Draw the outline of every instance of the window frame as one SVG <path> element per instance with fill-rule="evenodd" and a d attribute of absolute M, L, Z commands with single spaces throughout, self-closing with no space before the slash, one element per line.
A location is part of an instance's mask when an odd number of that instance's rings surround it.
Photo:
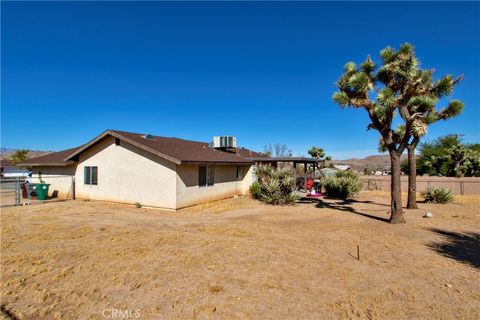
<path fill-rule="evenodd" d="M 198 169 L 198 186 L 201 187 L 206 187 L 213 186 L 215 183 L 215 173 L 214 166 L 210 165 L 205 165 L 207 166 L 199 166 Z"/>
<path fill-rule="evenodd" d="M 236 166 L 236 178 L 237 180 L 241 180 L 242 174 L 242 170 L 241 166 Z"/>
<path fill-rule="evenodd" d="M 98 166 L 84 166 L 84 185 L 98 185 Z M 87 178 L 88 176 L 88 180 Z"/>

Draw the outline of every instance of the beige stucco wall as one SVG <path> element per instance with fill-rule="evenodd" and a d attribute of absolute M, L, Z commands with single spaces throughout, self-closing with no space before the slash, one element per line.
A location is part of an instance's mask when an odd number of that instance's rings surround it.
<path fill-rule="evenodd" d="M 58 197 L 69 198 L 73 197 L 72 176 L 75 175 L 75 194 L 77 199 L 85 199 L 111 201 L 132 204 L 138 201 L 141 205 L 172 209 L 176 209 L 201 203 L 249 193 L 249 188 L 253 181 L 253 166 L 240 166 L 241 174 L 237 179 L 237 165 L 219 165 L 215 167 L 214 186 L 198 187 L 198 165 L 178 165 L 151 154 L 139 148 L 122 141 L 119 146 L 115 145 L 115 139 L 111 136 L 80 154 L 78 164 L 66 167 L 37 167 L 33 168 L 34 182 L 38 182 L 38 172 L 42 172 L 42 179 L 47 183 L 51 184 L 49 192 L 50 196 L 55 193 Z M 98 166 L 98 185 L 84 185 L 84 170 L 86 166 Z"/>
<path fill-rule="evenodd" d="M 172 209 L 176 209 L 176 168 L 175 164 L 122 141 L 120 146 L 116 146 L 114 137 L 110 137 L 95 145 L 81 154 L 76 171 L 76 198 L 81 199 L 86 199 L 112 201 L 132 204 L 138 202 L 143 205 Z M 84 166 L 98 166 L 98 185 L 84 185 Z"/>
<path fill-rule="evenodd" d="M 50 184 L 49 189 L 48 196 L 69 199 L 73 198 L 72 178 L 75 173 L 76 165 L 70 165 L 72 166 L 60 167 L 36 167 L 32 168 L 32 183 L 36 183 L 40 182 L 39 177 L 39 173 L 41 173 L 41 178 L 45 183 Z"/>
<path fill-rule="evenodd" d="M 250 193 L 250 188 L 252 184 L 254 181 L 254 173 L 255 167 L 253 166 L 244 166 L 242 170 L 244 171 L 244 175 L 242 183 L 242 194 L 245 195 L 246 195 Z"/>
<path fill-rule="evenodd" d="M 214 185 L 200 187 L 198 184 L 198 166 L 194 165 L 177 165 L 177 183 L 176 187 L 177 201 L 177 208 L 185 207 L 201 203 L 235 196 L 236 195 L 247 194 L 252 180 L 252 171 L 251 166 L 241 166 L 241 175 L 237 180 L 236 173 L 236 165 L 221 165 L 215 166 L 214 173 Z"/>

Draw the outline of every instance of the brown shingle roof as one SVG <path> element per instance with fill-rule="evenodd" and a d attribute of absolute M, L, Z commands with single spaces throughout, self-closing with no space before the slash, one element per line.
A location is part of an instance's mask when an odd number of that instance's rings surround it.
<path fill-rule="evenodd" d="M 169 137 L 149 136 L 147 139 L 145 134 L 135 133 L 113 130 L 108 130 L 103 133 L 83 146 L 62 151 L 31 159 L 24 164 L 35 165 L 65 165 L 72 162 L 77 155 L 108 136 L 112 136 L 173 162 L 177 164 L 190 163 L 251 164 L 252 162 L 251 157 L 259 157 L 261 154 L 242 148 L 238 148 L 235 153 L 227 152 L 211 148 L 208 143 Z"/>
<path fill-rule="evenodd" d="M 5 159 L 1 159 L 0 162 L 0 167 L 5 167 L 14 165 L 11 162 L 11 160 Z"/>
<path fill-rule="evenodd" d="M 26 166 L 63 166 L 68 165 L 74 163 L 73 161 L 69 161 L 65 160 L 65 157 L 79 149 L 81 147 L 77 147 L 69 149 L 58 152 L 55 152 L 44 155 L 38 157 L 32 158 L 20 164 Z"/>
<path fill-rule="evenodd" d="M 167 155 L 177 160 L 182 163 L 193 162 L 227 162 L 238 163 L 240 162 L 251 163 L 251 160 L 247 159 L 258 154 L 245 149 L 237 149 L 237 153 L 231 153 L 211 148 L 208 143 L 175 138 L 152 136 L 152 138 L 146 138 L 142 134 L 119 131 L 112 131 L 128 139 Z"/>

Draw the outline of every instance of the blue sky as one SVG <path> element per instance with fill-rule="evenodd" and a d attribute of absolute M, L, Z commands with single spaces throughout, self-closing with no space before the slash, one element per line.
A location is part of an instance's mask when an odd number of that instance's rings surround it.
<path fill-rule="evenodd" d="M 303 154 L 313 145 L 321 147 L 336 158 L 362 157 L 376 152 L 378 133 L 366 130 L 368 119 L 364 110 L 341 109 L 331 101 L 334 85 L 346 61 L 362 61 L 369 53 L 378 60 L 378 52 L 387 45 L 396 47 L 407 41 L 414 44 L 423 67 L 436 69 L 436 75 L 464 74 L 465 78 L 452 97 L 465 102 L 465 112 L 459 118 L 431 126 L 428 139 L 451 133 L 462 133 L 468 142 L 480 142 L 480 3 L 377 3 L 342 2 L 334 3 L 266 3 L 244 2 L 230 3 L 94 2 L 48 2 L 42 3 L 2 2 L 1 43 L 1 147 L 59 150 L 83 144 L 107 128 L 208 141 L 215 135 L 236 135 L 240 145 L 261 151 L 265 143 L 285 143 L 297 154 Z"/>

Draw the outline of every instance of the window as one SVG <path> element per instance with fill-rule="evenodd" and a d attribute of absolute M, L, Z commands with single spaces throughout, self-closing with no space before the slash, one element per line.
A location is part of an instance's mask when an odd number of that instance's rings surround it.
<path fill-rule="evenodd" d="M 115 138 L 115 145 L 119 146 L 120 144 L 120 139 L 119 138 Z"/>
<path fill-rule="evenodd" d="M 98 183 L 98 168 L 95 166 L 88 166 L 84 167 L 84 184 L 89 185 L 97 185 Z"/>
<path fill-rule="evenodd" d="M 201 187 L 206 186 L 210 186 L 214 185 L 214 167 L 212 166 L 200 166 L 199 169 L 199 186 Z"/>
<path fill-rule="evenodd" d="M 242 167 L 238 166 L 236 168 L 236 177 L 237 179 L 241 178 L 242 172 L 241 173 L 241 168 Z"/>
<path fill-rule="evenodd" d="M 207 169 L 207 185 L 209 186 L 214 185 L 214 167 L 212 166 L 208 166 Z"/>

